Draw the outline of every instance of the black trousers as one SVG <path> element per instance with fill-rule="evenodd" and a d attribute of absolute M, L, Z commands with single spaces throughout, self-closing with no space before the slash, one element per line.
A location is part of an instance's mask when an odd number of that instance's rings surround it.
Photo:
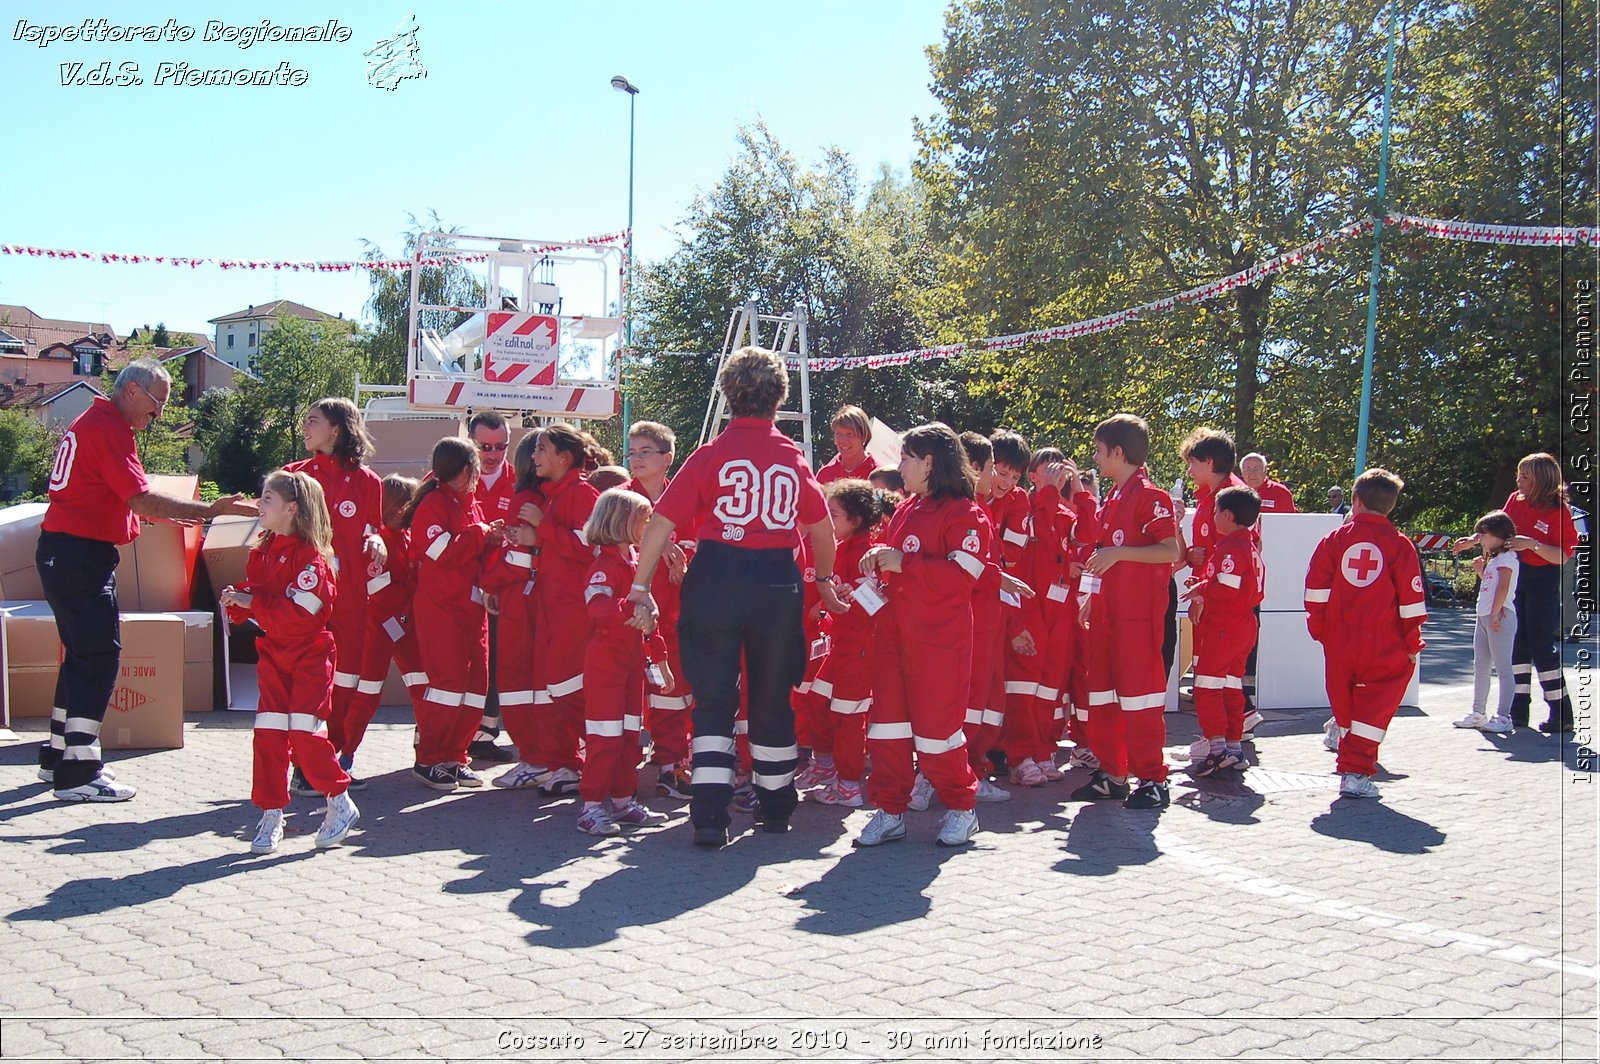
<path fill-rule="evenodd" d="M 84 785 L 99 776 L 103 765 L 99 734 L 118 675 L 121 648 L 115 577 L 120 554 L 113 544 L 56 532 L 41 532 L 35 558 L 45 595 L 53 612 L 64 653 L 54 694 L 50 742 L 40 749 L 40 767 L 53 770 L 56 790 Z"/>
<path fill-rule="evenodd" d="M 801 578 L 791 550 L 782 549 L 745 549 L 702 540 L 683 582 L 678 630 L 684 675 L 695 693 L 693 716 L 691 821 L 698 827 L 727 827 L 737 765 L 735 721 L 740 702 L 741 673 L 748 678 L 748 732 L 752 761 L 752 779 L 764 821 L 787 821 L 798 802 L 793 780 L 798 758 L 790 691 L 802 681 L 807 655 L 803 626 Z"/>
<path fill-rule="evenodd" d="M 1179 629 L 1177 620 L 1179 597 L 1175 581 L 1168 580 L 1168 602 L 1163 621 L 1162 659 L 1164 663 L 1164 677 L 1170 675 L 1177 654 Z"/>
<path fill-rule="evenodd" d="M 1562 567 L 1553 565 L 1524 565 L 1520 567 L 1515 602 L 1518 627 L 1513 642 L 1513 667 L 1515 690 L 1511 711 L 1512 723 L 1525 727 L 1529 724 L 1533 678 L 1536 673 L 1550 712 L 1550 721 L 1563 726 L 1571 726 L 1573 718 L 1564 678 L 1560 646 L 1561 634 Z"/>
<path fill-rule="evenodd" d="M 486 705 L 480 721 L 479 731 L 486 734 L 490 741 L 498 739 L 501 733 L 502 726 L 497 687 L 497 616 L 492 614 L 488 618 L 488 688 L 486 694 Z"/>

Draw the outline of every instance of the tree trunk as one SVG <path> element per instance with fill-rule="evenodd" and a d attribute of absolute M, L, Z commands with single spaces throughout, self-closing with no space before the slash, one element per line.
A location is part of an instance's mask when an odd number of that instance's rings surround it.
<path fill-rule="evenodd" d="M 1236 450 L 1241 455 L 1254 449 L 1255 406 L 1259 390 L 1258 369 L 1263 336 L 1266 298 L 1271 281 L 1264 281 L 1257 285 L 1242 285 L 1235 290 L 1236 307 L 1239 317 L 1239 332 L 1240 340 L 1237 358 L 1234 394 L 1234 422 L 1233 433 Z M 1248 268 L 1248 261 L 1235 269 Z"/>

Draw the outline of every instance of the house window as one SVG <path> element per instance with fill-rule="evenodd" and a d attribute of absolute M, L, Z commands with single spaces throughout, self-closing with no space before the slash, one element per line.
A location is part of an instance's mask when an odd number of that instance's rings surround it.
<path fill-rule="evenodd" d="M 257 345 L 257 335 L 253 333 L 249 335 L 249 346 L 253 348 Z"/>
<path fill-rule="evenodd" d="M 235 337 L 233 333 L 229 332 L 227 339 L 227 347 L 232 348 L 234 345 L 234 341 Z"/>

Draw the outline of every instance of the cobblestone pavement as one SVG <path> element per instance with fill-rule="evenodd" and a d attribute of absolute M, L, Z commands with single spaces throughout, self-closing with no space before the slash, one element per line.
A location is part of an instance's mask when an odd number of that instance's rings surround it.
<path fill-rule="evenodd" d="M 1574 667 L 1568 675 L 1587 733 L 1564 745 L 1533 731 L 1502 739 L 1450 727 L 1470 699 L 1470 618 L 1449 614 L 1431 621 L 1421 710 L 1403 709 L 1384 746 L 1381 802 L 1338 800 L 1318 712 L 1270 714 L 1254 747 L 1262 765 L 1241 786 L 1174 778 L 1174 805 L 1162 814 L 1064 804 L 1082 774 L 983 808 L 977 845 L 954 853 L 933 847 L 938 811 L 913 815 L 907 841 L 865 852 L 848 845 L 867 813 L 803 804 L 790 835 L 743 833 L 721 854 L 693 850 L 681 805 L 654 801 L 672 820 L 622 839 L 594 840 L 574 830 L 576 802 L 492 789 L 438 796 L 409 779 L 409 721 L 386 709 L 361 755 L 363 821 L 343 848 L 313 851 L 321 800 L 296 798 L 279 854 L 250 856 L 249 716 L 224 713 L 191 716 L 185 750 L 115 756 L 120 776 L 142 788 L 135 802 L 117 806 L 60 805 L 32 777 L 37 723 L 0 751 L 0 912 L 8 922 L 0 1055 L 22 1059 L 694 1059 L 1595 1060 L 1597 1040 L 1595 672 Z M 1192 715 L 1167 716 L 1174 748 L 1194 737 Z"/>

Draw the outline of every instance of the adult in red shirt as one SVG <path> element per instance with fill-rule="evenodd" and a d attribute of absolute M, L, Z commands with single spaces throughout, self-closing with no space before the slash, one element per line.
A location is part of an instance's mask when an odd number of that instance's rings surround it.
<path fill-rule="evenodd" d="M 99 734 L 118 673 L 121 650 L 115 575 L 119 559 L 118 546 L 131 542 L 139 533 L 139 518 L 201 520 L 222 514 L 254 515 L 256 505 L 236 493 L 207 504 L 150 491 L 136 448 L 134 432 L 155 422 L 168 401 L 172 380 L 159 362 L 143 359 L 131 363 L 117 375 L 110 398 L 96 398 L 90 408 L 72 422 L 57 448 L 48 487 L 49 501 L 36 551 L 36 563 L 47 602 L 53 610 L 63 652 L 52 708 L 50 741 L 39 752 L 39 777 L 54 787 L 55 798 L 68 801 L 117 802 L 135 797 L 135 787 L 114 780 L 103 766 Z"/>
<path fill-rule="evenodd" d="M 510 524 L 513 519 L 511 504 L 516 478 L 508 454 L 510 430 L 504 417 L 495 410 L 477 412 L 468 423 L 469 436 L 479 455 L 480 477 L 474 494 L 485 521 L 503 520 Z M 509 749 L 495 744 L 503 730 L 497 681 L 498 649 L 498 616 L 492 612 L 489 617 L 489 691 L 478 731 L 469 747 L 469 754 L 475 760 L 491 763 L 509 763 L 517 759 Z"/>
<path fill-rule="evenodd" d="M 693 716 L 691 817 L 696 845 L 716 849 L 726 844 L 737 765 L 734 722 L 740 701 L 741 658 L 748 681 L 748 728 L 754 783 L 762 826 L 768 832 L 785 832 L 798 799 L 793 779 L 798 759 L 789 689 L 801 682 L 808 656 L 803 633 L 801 576 L 794 557 L 802 529 L 810 541 L 819 592 L 832 611 L 846 609 L 836 591 L 835 548 L 830 517 L 823 494 L 800 448 L 774 426 L 775 415 L 788 391 L 788 373 L 780 355 L 748 346 L 728 357 L 717 378 L 734 418 L 719 436 L 691 454 L 661 498 L 645 532 L 636 579 L 628 598 L 636 604 L 635 626 L 647 631 L 658 615 L 650 584 L 675 528 L 693 529 L 699 545 L 683 581 L 678 632 L 684 668 L 696 699 Z"/>
<path fill-rule="evenodd" d="M 376 452 L 359 409 L 350 400 L 328 396 L 313 403 L 306 414 L 301 429 L 302 440 L 311 457 L 285 466 L 286 471 L 308 473 L 322 488 L 332 525 L 336 595 L 328 625 L 337 643 L 330 730 L 341 735 L 357 695 L 364 658 L 368 600 L 365 576 L 370 562 L 385 562 L 387 547 L 378 531 L 383 527 L 381 478 L 365 464 Z M 293 793 L 310 796 L 319 794 L 297 770 L 289 787 Z"/>
<path fill-rule="evenodd" d="M 1252 452 L 1241 460 L 1239 468 L 1240 475 L 1247 485 L 1254 489 L 1261 498 L 1261 513 L 1293 513 L 1297 511 L 1292 493 L 1286 485 L 1269 477 L 1267 458 L 1259 452 Z"/>
<path fill-rule="evenodd" d="M 844 405 L 835 414 L 831 424 L 837 455 L 816 472 L 817 483 L 825 485 L 840 479 L 868 479 L 877 468 L 875 459 L 864 450 L 871 437 L 870 417 L 861 408 L 853 405 Z"/>
<path fill-rule="evenodd" d="M 1513 644 L 1513 669 L 1517 685 L 1510 715 L 1515 726 L 1528 727 L 1533 676 L 1536 671 L 1549 709 L 1549 718 L 1539 728 L 1548 735 L 1572 732 L 1573 715 L 1564 677 L 1561 653 L 1561 576 L 1563 563 L 1574 553 L 1578 537 L 1559 463 L 1551 454 L 1541 452 L 1525 456 L 1518 465 L 1515 491 L 1508 497 L 1504 509 L 1513 521 L 1518 534 L 1509 542 L 1522 561 L 1515 599 L 1518 625 Z M 1458 551 L 1471 543 L 1469 539 L 1457 543 Z"/>

